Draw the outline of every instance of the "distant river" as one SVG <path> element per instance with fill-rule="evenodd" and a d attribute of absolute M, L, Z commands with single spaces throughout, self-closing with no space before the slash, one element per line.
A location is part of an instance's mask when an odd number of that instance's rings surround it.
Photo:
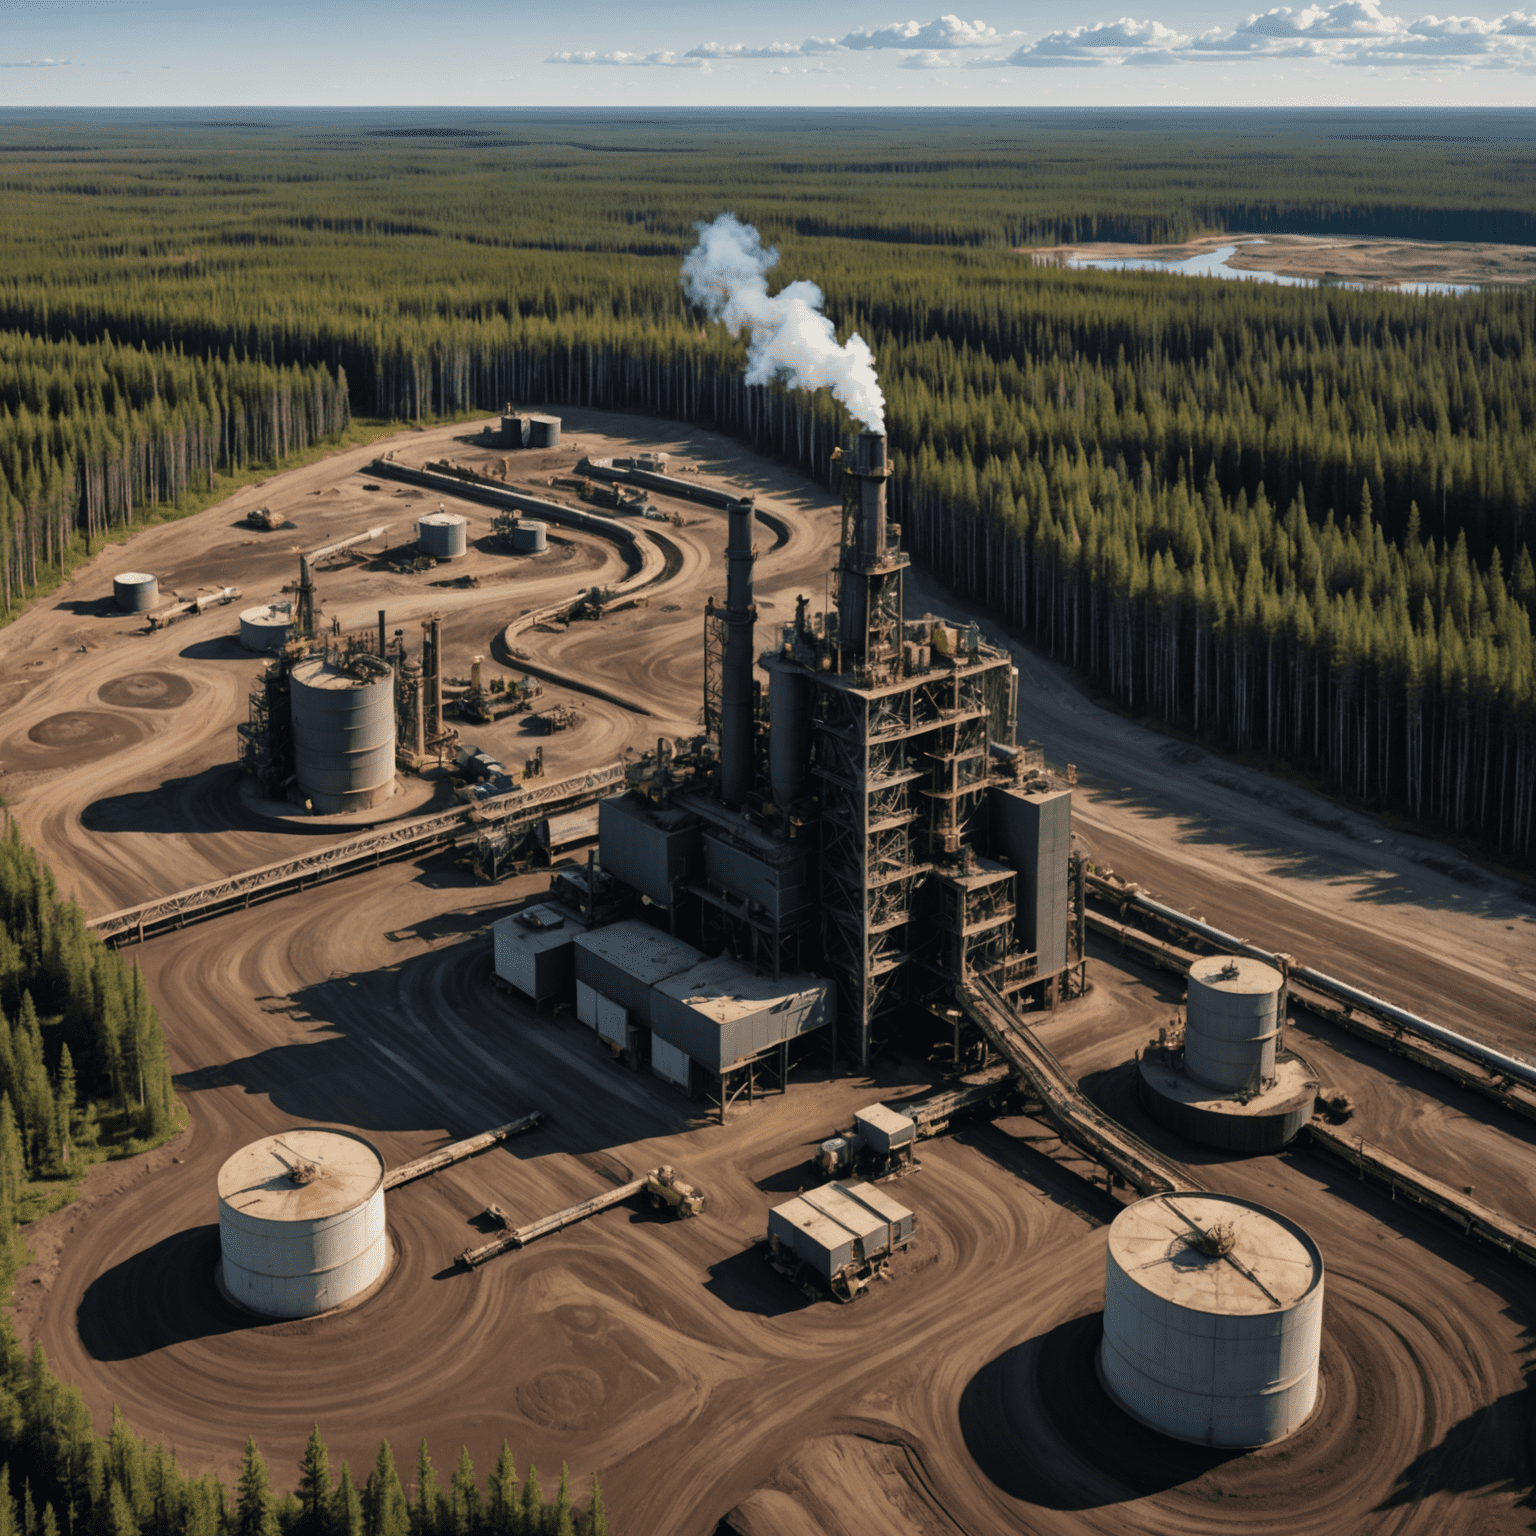
<path fill-rule="evenodd" d="M 1325 286 L 1424 294 L 1458 294 L 1478 291 L 1478 285 L 1419 281 L 1403 281 L 1386 285 L 1356 281 L 1302 277 L 1260 269 L 1237 269 L 1226 264 L 1239 247 L 1234 244 L 1221 246 L 1180 260 L 1161 259 L 1152 257 L 1104 257 L 1082 256 L 1069 259 L 1068 266 L 1081 269 L 1162 271 L 1190 276 L 1259 281 L 1291 286 Z"/>

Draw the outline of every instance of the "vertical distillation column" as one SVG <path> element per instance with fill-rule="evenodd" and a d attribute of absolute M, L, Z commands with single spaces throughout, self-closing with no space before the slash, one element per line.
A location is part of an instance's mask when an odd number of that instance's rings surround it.
<path fill-rule="evenodd" d="M 721 797 L 727 804 L 739 806 L 746 800 L 753 786 L 755 759 L 755 717 L 753 687 L 755 605 L 753 599 L 753 566 L 757 555 L 752 543 L 753 504 L 749 499 L 730 506 L 727 552 L 727 599 L 722 667 L 721 708 Z"/>

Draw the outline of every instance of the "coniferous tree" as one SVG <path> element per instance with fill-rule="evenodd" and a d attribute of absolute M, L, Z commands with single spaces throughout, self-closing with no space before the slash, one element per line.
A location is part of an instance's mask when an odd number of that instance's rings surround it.
<path fill-rule="evenodd" d="M 299 1527 L 304 1536 L 328 1536 L 332 1522 L 332 1489 L 327 1449 L 317 1421 L 313 1426 L 300 1463 L 300 1480 L 296 1491 L 301 1507 Z"/>
<path fill-rule="evenodd" d="M 331 1515 L 330 1536 L 367 1536 L 361 1497 L 352 1479 L 348 1463 L 343 1460 L 331 1502 Z"/>
<path fill-rule="evenodd" d="M 275 1505 L 266 1464 L 252 1437 L 248 1437 L 237 1482 L 236 1501 L 231 1536 L 279 1536 Z"/>

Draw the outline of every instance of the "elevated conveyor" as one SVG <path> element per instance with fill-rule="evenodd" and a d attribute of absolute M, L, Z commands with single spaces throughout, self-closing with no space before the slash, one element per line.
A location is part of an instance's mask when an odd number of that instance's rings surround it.
<path fill-rule="evenodd" d="M 390 1171 L 384 1178 L 384 1189 L 390 1190 L 439 1171 L 502 1142 L 512 1136 L 535 1127 L 544 1119 L 541 1111 L 534 1111 L 517 1119 L 474 1136 L 454 1143 Z"/>
<path fill-rule="evenodd" d="M 1091 1102 L 1061 1064 L 987 981 L 971 976 L 962 987 L 959 1001 L 964 1012 L 1040 1104 L 1047 1119 L 1062 1137 L 1113 1172 L 1144 1196 L 1198 1188 L 1198 1182 L 1183 1168 L 1162 1155 Z"/>

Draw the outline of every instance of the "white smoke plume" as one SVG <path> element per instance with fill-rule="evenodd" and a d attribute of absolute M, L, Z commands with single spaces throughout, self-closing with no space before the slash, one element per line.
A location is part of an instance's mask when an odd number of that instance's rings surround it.
<path fill-rule="evenodd" d="M 853 416 L 873 430 L 884 431 L 884 403 L 870 347 L 857 333 L 839 347 L 832 321 L 822 313 L 823 294 L 816 284 L 803 280 L 789 284 L 773 297 L 768 294 L 767 275 L 780 259 L 777 250 L 763 247 L 757 230 L 724 213 L 711 224 L 698 226 L 699 243 L 683 262 L 680 280 L 690 300 L 704 309 L 711 319 L 724 323 L 735 337 L 745 328 L 751 332 L 746 379 L 749 384 L 765 384 L 777 378 L 796 388 L 814 389 L 828 385 Z"/>

